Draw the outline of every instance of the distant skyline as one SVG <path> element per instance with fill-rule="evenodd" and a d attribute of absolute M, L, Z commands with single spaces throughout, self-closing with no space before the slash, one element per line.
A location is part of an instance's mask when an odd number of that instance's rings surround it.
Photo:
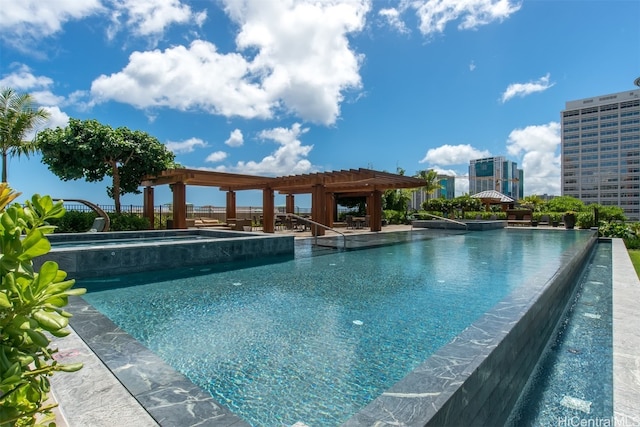
<path fill-rule="evenodd" d="M 393 172 L 402 167 L 410 176 L 425 168 L 456 176 L 456 195 L 467 193 L 469 160 L 503 155 L 524 170 L 524 194 L 560 194 L 560 112 L 568 101 L 631 90 L 640 72 L 640 1 L 625 0 L 579 1 L 443 0 L 190 0 L 86 0 L 45 2 L 0 0 L 0 86 L 31 94 L 52 115 L 47 127 L 66 126 L 69 118 L 95 119 L 114 128 L 122 126 L 152 134 L 176 154 L 176 161 L 189 168 L 271 176 L 301 174 L 363 167 Z M 83 198 L 99 204 L 112 204 L 105 191 L 110 182 L 60 181 L 36 156 L 9 159 L 9 184 L 26 198 L 37 192 L 63 198 Z M 187 201 L 196 205 L 225 205 L 225 194 L 217 189 L 187 187 Z M 237 205 L 261 205 L 261 192 L 238 192 Z M 156 189 L 156 204 L 172 202 L 167 186 Z M 125 195 L 122 203 L 142 205 L 142 195 Z M 297 206 L 310 205 L 306 197 L 296 197 Z M 284 204 L 284 196 L 276 194 L 276 205 Z"/>

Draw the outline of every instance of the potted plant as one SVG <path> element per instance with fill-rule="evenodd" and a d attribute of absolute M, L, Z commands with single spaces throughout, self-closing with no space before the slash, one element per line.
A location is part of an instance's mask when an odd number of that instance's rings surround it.
<path fill-rule="evenodd" d="M 576 219 L 576 213 L 573 211 L 566 211 L 564 215 L 564 220 L 565 228 L 568 229 L 572 229 L 575 227 Z"/>
<path fill-rule="evenodd" d="M 559 225 L 560 219 L 560 215 L 557 213 L 550 213 L 549 216 L 553 227 L 558 227 Z"/>

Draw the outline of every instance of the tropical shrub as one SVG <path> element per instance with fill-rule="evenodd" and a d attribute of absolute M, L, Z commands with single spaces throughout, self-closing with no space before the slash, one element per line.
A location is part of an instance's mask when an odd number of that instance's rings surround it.
<path fill-rule="evenodd" d="M 150 228 L 150 223 L 148 218 L 140 216 L 136 214 L 124 213 L 119 214 L 115 213 L 109 213 L 110 223 L 110 227 L 109 231 L 133 231 L 146 230 Z"/>
<path fill-rule="evenodd" d="M 406 222 L 406 214 L 404 211 L 388 210 L 384 210 L 383 213 L 383 218 L 386 218 L 388 223 L 391 224 L 405 224 Z"/>
<path fill-rule="evenodd" d="M 589 212 L 579 212 L 576 216 L 576 224 L 579 228 L 584 229 L 588 229 L 597 226 L 593 212 L 587 211 Z"/>
<path fill-rule="evenodd" d="M 34 195 L 24 207 L 17 203 L 8 206 L 19 194 L 13 191 L 3 182 L 0 186 L 0 272 L 2 276 L 0 287 L 0 426 L 34 426 L 54 419 L 51 410 L 56 405 L 45 405 L 50 389 L 49 377 L 58 371 L 72 372 L 82 368 L 81 364 L 61 365 L 53 357 L 57 349 L 50 347 L 49 334 L 59 338 L 69 334 L 67 327 L 71 314 L 62 309 L 67 305 L 69 296 L 83 294 L 85 289 L 71 289 L 75 280 L 67 280 L 65 271 L 60 270 L 55 262 L 45 261 L 39 271 L 34 270 L 33 259 L 49 252 L 51 246 L 45 235 L 52 232 L 54 227 L 48 224 L 48 220 L 61 217 L 65 212 L 61 202 L 54 203 L 49 196 Z"/>
<path fill-rule="evenodd" d="M 585 206 L 583 202 L 575 197 L 569 196 L 560 196 L 552 199 L 548 201 L 544 207 L 546 211 L 551 212 L 564 212 L 571 211 L 580 212 L 585 210 Z"/>
<path fill-rule="evenodd" d="M 74 233 L 87 232 L 91 227 L 97 215 L 93 212 L 67 211 L 59 218 L 53 218 L 48 221 L 50 225 L 56 226 L 55 233 Z"/>
<path fill-rule="evenodd" d="M 592 209 L 597 209 L 598 213 L 598 219 L 601 221 L 626 221 L 626 216 L 623 209 L 618 206 L 605 206 L 597 204 L 587 206 Z"/>

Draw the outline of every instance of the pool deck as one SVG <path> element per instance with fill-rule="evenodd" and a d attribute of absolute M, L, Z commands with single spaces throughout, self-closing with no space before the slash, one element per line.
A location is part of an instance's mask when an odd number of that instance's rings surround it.
<path fill-rule="evenodd" d="M 184 426 L 170 417 L 161 420 L 160 425 L 122 384 L 108 367 L 95 355 L 73 329 L 71 335 L 53 343 L 60 349 L 56 358 L 62 363 L 84 362 L 84 368 L 73 374 L 60 373 L 51 378 L 53 396 L 60 404 L 56 421 L 58 426 L 81 427 L 87 426 L 98 427 L 128 426 L 127 427 L 167 425 Z M 614 414 L 616 425 L 640 425 L 640 410 L 637 405 L 640 400 L 640 314 L 637 309 L 640 284 L 625 247 L 621 239 L 612 239 L 613 251 L 613 366 Z M 249 426 L 244 421 L 223 414 L 213 411 L 206 421 L 197 425 L 220 426 Z M 166 404 L 168 412 L 171 405 L 166 396 L 146 395 L 145 400 L 154 402 L 156 409 L 161 411 Z M 383 232 L 406 231 L 411 230 L 411 226 L 390 226 L 383 227 Z M 278 233 L 292 233 L 297 238 L 311 238 L 310 232 L 292 231 L 278 231 Z M 341 230 L 345 235 L 367 233 L 368 230 Z M 140 384 L 140 388 L 148 387 L 154 380 L 146 378 L 147 383 Z M 173 401 L 180 401 L 182 396 L 174 396 Z M 153 372 L 153 366 L 149 366 L 149 372 Z"/>

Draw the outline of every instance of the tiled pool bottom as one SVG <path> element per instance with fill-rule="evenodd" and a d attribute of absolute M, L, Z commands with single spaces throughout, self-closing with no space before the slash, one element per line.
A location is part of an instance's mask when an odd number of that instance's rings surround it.
<path fill-rule="evenodd" d="M 202 396 L 188 397 L 189 384 L 177 384 L 179 392 L 171 391 L 169 370 L 151 355 L 147 354 L 133 342 L 128 342 L 121 332 L 111 329 L 98 318 L 92 318 L 91 308 L 87 306 L 88 312 L 83 312 L 83 307 L 76 305 L 73 310 L 80 310 L 74 320 L 74 326 L 85 336 L 92 336 L 97 333 L 102 336 L 92 342 L 92 346 L 105 347 L 106 355 L 116 360 L 111 369 L 125 381 L 128 376 L 136 378 L 133 388 L 129 383 L 130 391 L 153 412 L 162 425 L 188 426 L 196 424 L 188 421 L 190 415 L 207 413 L 201 425 L 248 425 L 237 420 L 233 421 L 211 407 L 202 410 L 206 400 L 198 401 Z M 128 392 L 122 388 L 119 395 L 122 399 L 112 399 L 107 393 L 111 388 L 103 378 L 90 378 L 95 371 L 92 366 L 87 368 L 76 375 L 54 377 L 54 382 L 60 384 L 67 396 L 59 396 L 69 420 L 69 425 L 86 426 L 154 425 L 152 420 L 145 420 L 138 416 L 130 416 L 130 412 L 118 404 Z M 634 404 L 638 399 L 638 384 L 625 385 L 625 380 L 633 379 L 634 370 L 632 362 L 638 358 L 633 354 L 639 346 L 625 335 L 624 342 L 630 343 L 630 349 L 621 347 L 619 353 L 624 353 L 623 357 L 630 359 L 624 375 L 620 375 L 616 392 L 625 390 L 630 396 L 625 399 L 617 399 L 621 409 L 616 409 L 616 413 L 634 416 Z M 614 272 L 614 282 L 618 285 L 631 286 L 632 295 L 638 291 L 637 279 L 632 269 L 625 268 L 619 275 Z M 623 313 L 624 323 L 630 326 L 634 324 L 630 319 L 637 319 L 637 312 L 630 310 Z M 60 350 L 66 357 L 72 357 L 79 350 L 72 345 Z M 182 399 L 191 402 L 188 406 L 192 410 L 183 410 Z M 64 384 L 66 378 L 74 383 L 73 389 L 69 389 Z M 624 296 L 623 300 L 629 303 L 630 298 Z M 82 375 L 84 380 L 78 381 L 78 375 Z M 623 252 L 613 256 L 617 259 Z M 631 282 L 632 277 L 637 283 Z M 162 415 L 158 417 L 158 410 Z"/>

